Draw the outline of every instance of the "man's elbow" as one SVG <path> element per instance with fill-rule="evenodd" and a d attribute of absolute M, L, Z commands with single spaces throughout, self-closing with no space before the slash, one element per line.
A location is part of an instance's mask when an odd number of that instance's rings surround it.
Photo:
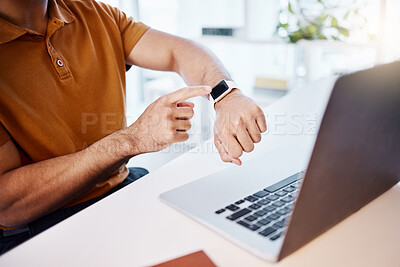
<path fill-rule="evenodd" d="M 3 226 L 12 228 L 16 228 L 24 226 L 29 222 L 29 218 L 26 218 L 26 216 L 21 216 L 21 212 L 19 212 L 15 211 L 13 207 L 9 205 L 6 208 L 5 206 L 0 204 L 0 225 Z"/>

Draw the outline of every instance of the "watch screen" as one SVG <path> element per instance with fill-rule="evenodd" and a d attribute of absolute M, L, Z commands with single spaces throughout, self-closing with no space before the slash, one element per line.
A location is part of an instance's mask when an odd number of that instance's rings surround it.
<path fill-rule="evenodd" d="M 218 98 L 220 96 L 227 90 L 229 89 L 229 87 L 223 79 L 222 81 L 215 86 L 212 90 L 211 95 L 214 100 Z"/>

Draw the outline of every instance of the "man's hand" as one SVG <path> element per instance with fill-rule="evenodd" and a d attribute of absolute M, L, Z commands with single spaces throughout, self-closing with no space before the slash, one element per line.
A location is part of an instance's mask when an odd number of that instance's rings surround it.
<path fill-rule="evenodd" d="M 150 69 L 176 72 L 190 85 L 201 84 L 214 85 L 223 79 L 230 80 L 231 78 L 221 62 L 209 51 L 203 47 L 189 40 L 178 37 L 158 31 L 150 28 L 142 37 L 126 59 L 127 63 Z M 239 90 L 232 90 L 228 95 L 215 105 L 217 116 L 215 127 L 215 144 L 222 158 L 226 162 L 232 162 L 239 165 L 241 164 L 239 158 L 245 150 L 247 152 L 254 148 L 254 144 L 260 141 L 261 137 L 261 133 L 266 131 L 266 126 L 265 117 L 262 111 L 252 100 L 241 94 Z"/>
<path fill-rule="evenodd" d="M 266 120 L 263 111 L 251 99 L 245 96 L 239 91 L 239 90 L 234 89 L 220 101 L 215 104 L 216 116 L 216 120 L 214 128 L 214 142 L 219 152 L 221 159 L 225 162 L 230 162 L 241 166 L 241 161 L 239 158 L 243 153 L 243 151 L 248 152 L 252 151 L 254 148 L 254 143 L 257 143 L 261 141 L 261 134 L 267 130 Z"/>
<path fill-rule="evenodd" d="M 183 88 L 167 95 L 161 97 L 147 107 L 143 114 L 130 126 L 123 131 L 128 135 L 128 140 L 130 140 L 131 148 L 130 154 L 138 154 L 159 151 L 169 146 L 174 143 L 186 141 L 189 137 L 187 131 L 191 128 L 191 124 L 189 120 L 194 116 L 194 104 L 190 102 L 185 102 L 186 99 L 209 94 L 212 89 L 208 86 L 195 86 Z"/>

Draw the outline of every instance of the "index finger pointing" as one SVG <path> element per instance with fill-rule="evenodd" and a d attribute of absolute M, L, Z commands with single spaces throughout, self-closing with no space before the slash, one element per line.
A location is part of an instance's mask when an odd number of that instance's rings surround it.
<path fill-rule="evenodd" d="M 211 87 L 207 86 L 191 86 L 189 87 L 185 87 L 167 95 L 168 101 L 168 102 L 173 103 L 180 102 L 193 97 L 205 95 L 209 94 L 211 91 Z"/>

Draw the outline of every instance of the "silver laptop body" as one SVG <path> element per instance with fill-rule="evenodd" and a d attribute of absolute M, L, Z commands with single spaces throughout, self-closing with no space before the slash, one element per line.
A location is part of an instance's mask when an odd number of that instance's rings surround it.
<path fill-rule="evenodd" d="M 274 151 L 248 161 L 241 167 L 233 166 L 162 194 L 160 198 L 165 202 L 212 229 L 233 242 L 262 258 L 271 261 L 278 261 L 296 250 L 361 208 L 396 184 L 400 178 L 400 61 L 339 78 L 334 87 L 324 115 L 310 161 L 304 175 L 301 171 L 304 167 L 299 159 L 304 157 L 305 150 L 297 147 L 290 147 Z M 289 171 L 294 165 L 298 172 Z"/>

